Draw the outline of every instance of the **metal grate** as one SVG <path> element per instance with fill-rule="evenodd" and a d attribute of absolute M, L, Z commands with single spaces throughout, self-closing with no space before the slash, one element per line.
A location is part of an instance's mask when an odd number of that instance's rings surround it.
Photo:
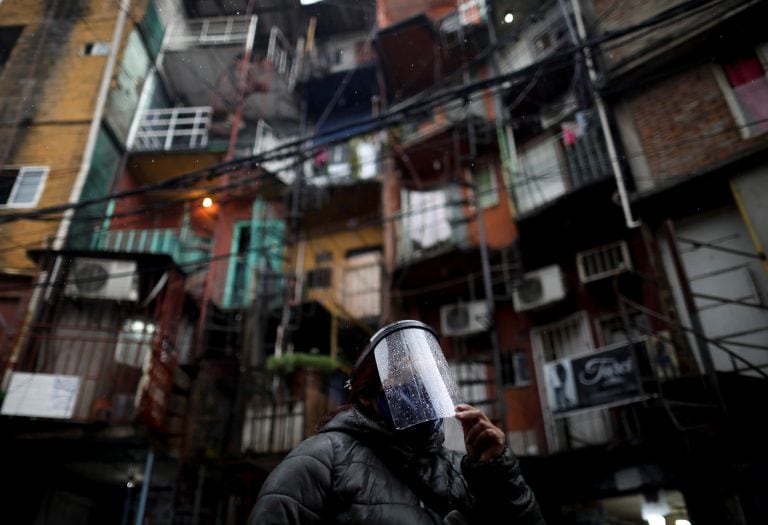
<path fill-rule="evenodd" d="M 587 283 L 599 280 L 622 272 L 632 268 L 628 247 L 625 241 L 621 241 L 578 253 L 576 258 L 580 282 Z"/>

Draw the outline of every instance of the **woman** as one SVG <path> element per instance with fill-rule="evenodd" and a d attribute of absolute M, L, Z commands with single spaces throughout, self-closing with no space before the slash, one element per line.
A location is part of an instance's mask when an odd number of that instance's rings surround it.
<path fill-rule="evenodd" d="M 268 477 L 262 488 L 249 520 L 249 525 L 315 523 L 417 524 L 453 523 L 479 523 L 544 524 L 536 499 L 522 476 L 516 459 L 506 447 L 503 433 L 478 409 L 465 404 L 452 405 L 456 390 L 433 330 L 419 321 L 400 321 L 377 331 L 353 368 L 349 384 L 349 404 L 341 408 L 320 426 L 318 433 L 299 444 Z M 453 415 L 460 421 L 464 432 L 467 455 L 443 447 L 442 417 Z M 445 414 L 446 406 L 451 408 L 451 414 Z"/>

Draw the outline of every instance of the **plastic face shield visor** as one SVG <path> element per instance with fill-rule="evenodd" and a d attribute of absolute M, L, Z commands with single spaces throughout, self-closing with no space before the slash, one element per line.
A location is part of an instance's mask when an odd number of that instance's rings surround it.
<path fill-rule="evenodd" d="M 379 375 L 395 428 L 399 430 L 424 422 L 454 416 L 456 405 L 461 403 L 457 386 L 452 376 L 434 331 L 428 326 L 418 321 L 401 321 L 382 328 L 371 339 L 370 351 L 373 352 Z"/>

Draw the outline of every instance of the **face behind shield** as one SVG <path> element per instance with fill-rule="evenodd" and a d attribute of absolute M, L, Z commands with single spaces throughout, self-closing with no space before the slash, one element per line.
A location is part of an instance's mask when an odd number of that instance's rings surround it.
<path fill-rule="evenodd" d="M 455 416 L 455 406 L 461 402 L 456 384 L 451 375 L 449 368 L 434 332 L 429 326 L 417 321 L 408 320 L 394 323 L 379 330 L 371 339 L 369 351 L 358 359 L 358 365 L 368 356 L 369 352 L 373 352 L 389 413 L 395 428 L 399 430 L 428 421 Z"/>

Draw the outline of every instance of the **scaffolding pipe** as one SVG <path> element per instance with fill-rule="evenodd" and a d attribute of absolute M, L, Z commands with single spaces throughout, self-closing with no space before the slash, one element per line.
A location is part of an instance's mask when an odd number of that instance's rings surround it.
<path fill-rule="evenodd" d="M 142 525 L 144 521 L 144 516 L 148 497 L 148 493 L 150 485 L 154 460 L 154 453 L 152 449 L 148 449 L 147 455 L 139 502 L 139 506 L 136 514 L 135 525 Z"/>

